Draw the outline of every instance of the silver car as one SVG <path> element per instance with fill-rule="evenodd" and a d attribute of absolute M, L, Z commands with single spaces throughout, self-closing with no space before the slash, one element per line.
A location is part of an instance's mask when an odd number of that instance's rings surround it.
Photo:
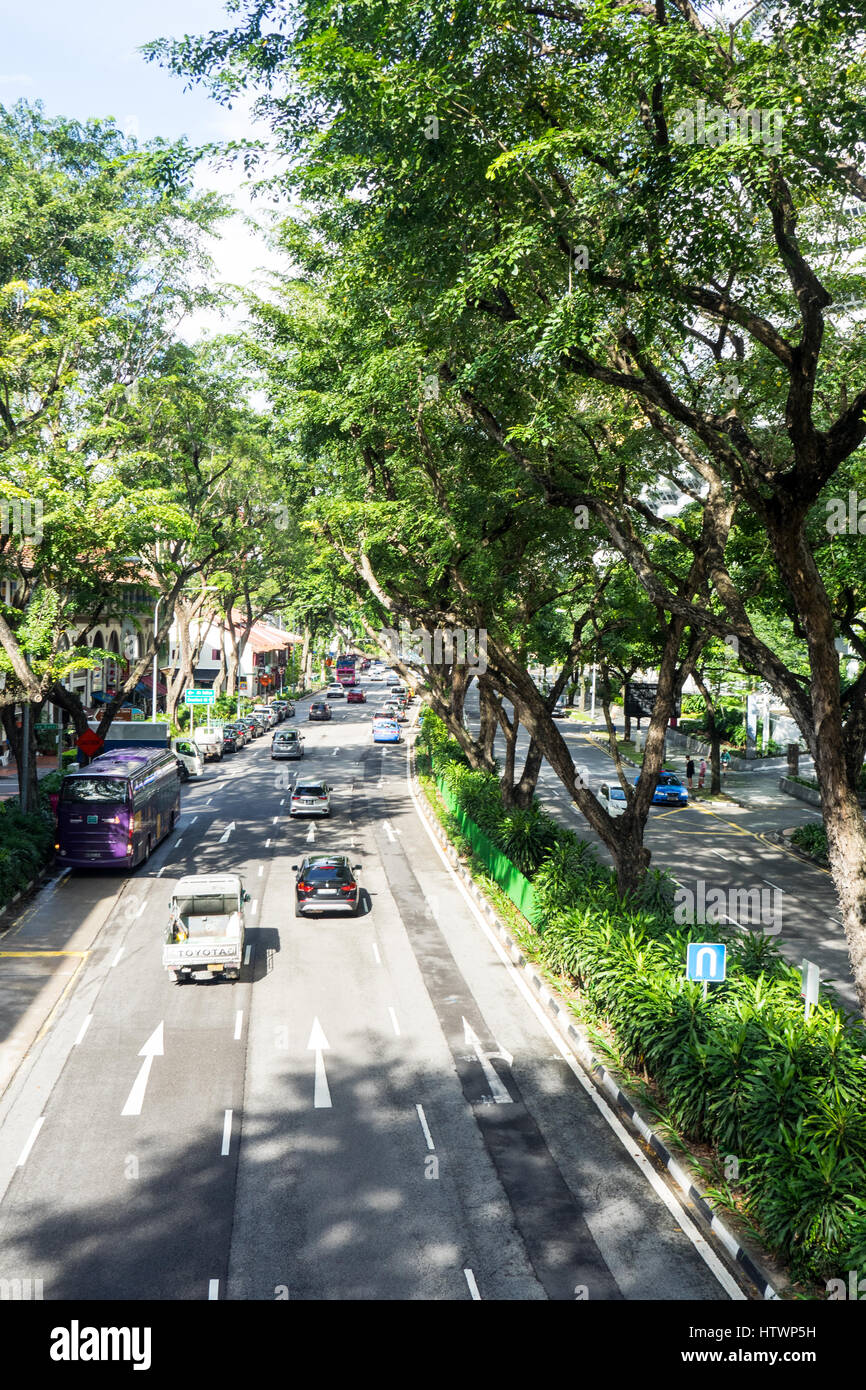
<path fill-rule="evenodd" d="M 298 780 L 292 793 L 290 803 L 290 816 L 303 815 L 315 815 L 330 816 L 330 787 L 325 781 L 302 781 Z"/>

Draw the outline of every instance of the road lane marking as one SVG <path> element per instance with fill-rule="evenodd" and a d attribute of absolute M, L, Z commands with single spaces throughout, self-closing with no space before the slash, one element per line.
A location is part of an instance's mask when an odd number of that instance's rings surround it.
<path fill-rule="evenodd" d="M 261 877 L 263 874 L 263 866 L 259 866 L 257 876 Z"/>
<path fill-rule="evenodd" d="M 481 1296 L 479 1291 L 477 1285 L 473 1271 L 468 1268 L 464 1268 L 463 1272 L 473 1301 L 481 1301 Z"/>
<path fill-rule="evenodd" d="M 305 838 L 306 843 L 315 843 L 315 833 L 314 824 L 311 822 L 307 836 Z"/>
<path fill-rule="evenodd" d="M 394 1008 L 390 1006 L 388 1010 L 391 1020 L 395 1035 L 400 1036 L 400 1028 Z"/>
<path fill-rule="evenodd" d="M 634 1162 L 723 1289 L 733 1301 L 747 1301 L 747 1296 L 729 1273 L 710 1244 L 690 1218 L 676 1195 L 666 1184 L 628 1133 L 602 1094 L 586 1074 L 571 1046 L 548 1016 L 471 897 L 466 886 L 454 870 L 421 809 L 411 781 L 410 749 L 406 750 L 406 779 L 408 791 L 419 818 L 444 868 L 463 898 L 469 911 L 493 948 L 509 976 L 554 1044 L 562 1049 L 567 1064 L 584 1091 Z"/>
<path fill-rule="evenodd" d="M 228 825 L 220 838 L 219 843 L 226 843 L 229 839 L 231 833 L 237 827 L 234 821 Z"/>
<path fill-rule="evenodd" d="M 244 965 L 249 965 L 251 957 L 252 949 L 252 945 L 247 945 L 245 949 L 244 961 Z"/>
<path fill-rule="evenodd" d="M 230 1148 L 233 1111 L 230 1109 L 225 1110 L 221 1152 L 221 1156 L 228 1156 Z"/>
<path fill-rule="evenodd" d="M 285 805 L 285 798 L 282 798 L 279 803 L 280 807 Z"/>
<path fill-rule="evenodd" d="M 159 877 L 164 873 L 165 866 L 164 866 L 159 869 L 159 870 L 156 876 Z"/>
<path fill-rule="evenodd" d="M 217 1301 L 219 1297 L 219 1279 L 212 1279 L 209 1281 L 208 1292 L 208 1301 Z"/>
<path fill-rule="evenodd" d="M 485 1054 L 480 1039 L 464 1016 L 463 1019 L 465 1043 L 472 1048 L 483 1071 L 494 1100 L 498 1104 L 513 1103 L 513 1099 L 489 1059 L 490 1055 L 497 1055 L 502 1057 L 510 1068 L 513 1062 L 513 1056 L 503 1050 L 496 1054 Z"/>
<path fill-rule="evenodd" d="M 279 821 L 279 817 L 278 816 L 274 816 L 272 822 L 272 824 L 276 825 Z"/>
<path fill-rule="evenodd" d="M 177 839 L 172 846 L 172 849 L 179 847 L 183 839 L 183 835 L 180 835 Z"/>
<path fill-rule="evenodd" d="M 271 844 L 271 840 L 269 837 L 266 841 L 266 848 L 269 848 Z"/>
<path fill-rule="evenodd" d="M 78 1034 L 74 1042 L 73 1046 L 78 1046 L 82 1041 L 88 1028 L 94 1014 L 90 1013 L 86 1015 Z"/>
<path fill-rule="evenodd" d="M 381 965 L 381 959 L 377 943 L 373 942 L 372 945 L 372 950 L 375 961 L 377 965 Z"/>
<path fill-rule="evenodd" d="M 252 901 L 251 910 L 251 914 L 256 914 L 258 905 L 258 900 L 256 899 Z"/>
<path fill-rule="evenodd" d="M 124 953 L 125 948 L 122 945 L 118 950 L 112 962 L 110 968 L 114 968 L 119 962 L 121 958 Z"/>
<path fill-rule="evenodd" d="M 777 892 L 782 892 L 783 890 L 778 888 L 775 884 L 765 878 L 762 878 L 762 881 L 767 884 Z"/>
<path fill-rule="evenodd" d="M 422 1104 L 416 1104 L 416 1111 L 424 1134 L 428 1149 L 433 1151 L 435 1146 Z"/>
<path fill-rule="evenodd" d="M 190 826 L 196 823 L 198 816 L 194 816 L 190 822 Z"/>
<path fill-rule="evenodd" d="M 44 1122 L 45 1116 L 40 1116 L 35 1123 L 17 1161 L 16 1167 L 20 1167 L 24 1165 L 41 1128 Z"/>
<path fill-rule="evenodd" d="M 145 910 L 146 906 L 146 902 L 142 901 L 141 905 L 137 913 L 135 914 L 136 920 L 141 917 Z"/>
<path fill-rule="evenodd" d="M 315 1058 L 314 1108 L 332 1108 L 332 1104 L 322 1051 L 329 1050 L 329 1045 L 317 1017 L 313 1021 L 310 1037 L 307 1046 L 307 1050 L 314 1050 Z"/>
<path fill-rule="evenodd" d="M 241 1036 L 242 1028 L 243 1014 L 243 1010 L 238 1010 L 236 1014 L 234 1034 L 234 1040 L 239 1040 Z"/>
<path fill-rule="evenodd" d="M 164 1056 L 163 1029 L 162 1020 L 137 1054 L 144 1059 L 122 1110 L 122 1116 L 140 1115 L 154 1056 Z"/>
<path fill-rule="evenodd" d="M 382 823 L 387 834 L 390 842 L 395 843 L 396 839 L 389 821 L 385 819 Z"/>

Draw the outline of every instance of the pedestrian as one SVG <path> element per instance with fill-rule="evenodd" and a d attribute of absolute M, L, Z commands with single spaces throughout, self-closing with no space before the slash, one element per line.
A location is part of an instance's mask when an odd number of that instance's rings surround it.
<path fill-rule="evenodd" d="M 702 757 L 699 767 L 698 787 L 699 791 L 703 789 L 707 768 L 706 758 Z"/>
<path fill-rule="evenodd" d="M 731 760 L 731 756 L 729 751 L 726 748 L 721 755 L 722 775 L 723 781 L 726 779 Z"/>
<path fill-rule="evenodd" d="M 690 755 L 686 763 L 686 770 L 687 786 L 690 791 L 693 786 L 693 780 L 695 772 L 695 765 L 693 760 Z"/>

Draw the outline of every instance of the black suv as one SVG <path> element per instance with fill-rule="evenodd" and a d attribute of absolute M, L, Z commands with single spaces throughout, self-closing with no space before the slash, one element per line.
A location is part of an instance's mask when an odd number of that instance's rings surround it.
<path fill-rule="evenodd" d="M 308 911 L 320 913 L 327 911 L 345 913 L 357 917 L 361 902 L 357 873 L 362 869 L 360 864 L 351 864 L 347 855 L 332 855 L 312 855 L 305 858 L 300 865 L 291 865 L 297 875 L 295 891 L 295 917 L 305 916 Z"/>
<path fill-rule="evenodd" d="M 324 700 L 319 699 L 313 701 L 310 706 L 308 714 L 308 720 L 329 720 L 333 717 L 330 705 Z"/>

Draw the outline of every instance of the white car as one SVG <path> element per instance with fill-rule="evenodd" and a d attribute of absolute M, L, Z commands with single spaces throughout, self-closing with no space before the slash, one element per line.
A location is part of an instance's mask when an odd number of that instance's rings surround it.
<path fill-rule="evenodd" d="M 595 793 L 597 798 L 609 815 L 616 817 L 624 814 L 627 808 L 627 804 L 625 794 L 619 784 L 602 783 Z"/>
<path fill-rule="evenodd" d="M 299 780 L 296 784 L 291 796 L 290 807 L 290 816 L 301 815 L 317 815 L 330 816 L 330 787 L 325 781 L 319 781 Z"/>
<path fill-rule="evenodd" d="M 383 679 L 383 673 L 380 671 L 375 671 L 371 670 L 368 674 L 367 678 L 372 682 L 381 682 Z"/>
<path fill-rule="evenodd" d="M 277 722 L 277 716 L 276 711 L 270 706 L 264 705 L 254 706 L 251 712 L 255 715 L 261 717 L 265 723 L 266 730 L 269 730 L 275 726 Z"/>
<path fill-rule="evenodd" d="M 323 697 L 328 700 L 338 698 L 345 698 L 345 691 L 343 686 L 337 682 L 328 686 Z"/>

